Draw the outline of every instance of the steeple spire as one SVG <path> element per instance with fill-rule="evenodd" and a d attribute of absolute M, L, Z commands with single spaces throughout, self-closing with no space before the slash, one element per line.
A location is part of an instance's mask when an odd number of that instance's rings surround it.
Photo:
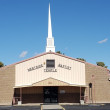
<path fill-rule="evenodd" d="M 54 39 L 52 36 L 52 30 L 51 19 L 50 6 L 50 2 L 49 5 L 49 9 L 48 22 L 48 34 L 47 41 L 46 52 L 50 52 L 49 51 L 55 52 Z"/>
<path fill-rule="evenodd" d="M 48 38 L 52 38 L 52 28 L 51 23 L 51 19 L 50 6 L 50 2 L 49 4 L 49 9 L 48 22 Z"/>

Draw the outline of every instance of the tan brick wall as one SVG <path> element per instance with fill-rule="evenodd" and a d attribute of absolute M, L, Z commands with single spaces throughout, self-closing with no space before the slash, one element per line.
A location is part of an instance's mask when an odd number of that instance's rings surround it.
<path fill-rule="evenodd" d="M 12 103 L 12 101 L 14 90 L 13 88 L 15 84 L 15 66 L 13 65 L 11 66 L 5 67 L 0 69 L 0 105 L 11 105 Z"/>
<path fill-rule="evenodd" d="M 93 92 L 93 98 L 92 96 L 93 102 L 94 103 L 110 103 L 110 81 L 108 81 L 109 76 L 108 74 L 108 70 L 106 68 L 95 66 L 91 64 L 86 63 L 85 65 L 86 75 L 86 84 L 89 85 L 89 83 L 92 83 L 93 85 L 92 94 Z M 87 95 L 89 97 L 89 90 L 90 90 L 89 87 L 86 88 L 86 94 L 84 95 Z M 89 98 L 88 98 L 88 103 L 92 102 L 92 101 L 89 100 Z"/>

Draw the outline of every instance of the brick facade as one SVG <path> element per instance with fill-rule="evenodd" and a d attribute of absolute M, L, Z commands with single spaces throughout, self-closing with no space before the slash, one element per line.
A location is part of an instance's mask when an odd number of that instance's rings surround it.
<path fill-rule="evenodd" d="M 93 65 L 86 62 L 85 63 L 85 69 L 86 83 L 87 87 L 82 88 L 82 94 L 85 93 L 86 98 L 86 102 L 89 103 L 110 103 L 110 81 L 108 80 L 109 76 L 109 70 L 105 68 Z M 1 68 L 0 69 L 0 105 L 11 105 L 14 93 L 15 80 L 15 68 L 16 64 L 8 66 Z M 60 84 L 59 86 L 58 93 L 59 100 L 57 101 L 60 103 L 74 103 L 79 102 L 80 98 L 80 87 L 70 87 L 69 85 L 65 85 L 63 82 L 62 84 L 57 81 L 58 82 L 54 82 L 57 80 L 52 80 L 56 85 L 54 86 L 58 86 L 56 83 Z M 36 87 L 31 87 L 23 88 L 23 95 L 22 93 L 23 102 L 26 103 L 28 99 L 29 100 L 34 103 L 35 102 L 39 103 L 43 102 L 43 85 L 46 86 L 46 82 L 44 82 L 43 84 L 42 82 L 41 88 L 39 87 L 38 86 L 36 82 L 34 85 L 31 85 Z M 62 94 L 61 95 L 60 90 L 64 90 L 66 91 L 65 94 Z M 89 83 L 92 83 L 92 88 L 89 88 Z M 35 100 L 32 99 L 34 98 Z M 36 88 L 37 86 L 38 88 Z M 31 93 L 28 93 L 29 92 Z"/>
<path fill-rule="evenodd" d="M 58 103 L 79 103 L 80 101 L 80 87 L 65 86 L 61 86 L 59 87 L 58 88 Z M 22 102 L 23 104 L 28 103 L 42 103 L 44 102 L 43 91 L 43 87 L 39 86 L 40 87 L 26 87 L 22 88 Z M 20 97 L 20 89 L 18 88 L 15 89 L 15 95 L 13 96 L 17 97 Z M 84 92 L 85 88 L 82 88 L 82 94 L 84 94 Z M 64 93 L 60 93 L 61 90 L 63 90 L 66 92 Z"/>
<path fill-rule="evenodd" d="M 14 89 L 13 88 L 15 84 L 15 67 L 13 64 L 12 66 L 4 67 L 0 69 L 0 105 L 11 105 L 12 104 L 12 100 L 14 92 Z"/>
<path fill-rule="evenodd" d="M 86 73 L 85 71 L 86 75 L 86 85 L 90 86 L 89 85 L 89 83 L 92 83 L 92 89 L 88 87 L 86 89 L 86 94 L 84 95 L 88 96 L 88 103 L 93 103 L 91 102 L 96 103 L 110 103 L 110 81 L 108 80 L 109 76 L 109 71 L 105 68 L 97 66 L 87 63 L 85 63 L 85 67 Z M 91 93 L 91 90 L 92 92 L 92 97 L 89 97 Z"/>

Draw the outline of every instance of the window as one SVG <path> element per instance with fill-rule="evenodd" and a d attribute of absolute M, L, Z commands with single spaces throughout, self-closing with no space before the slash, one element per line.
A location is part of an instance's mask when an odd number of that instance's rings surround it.
<path fill-rule="evenodd" d="M 89 83 L 89 88 L 92 88 L 92 83 Z"/>
<path fill-rule="evenodd" d="M 49 68 L 55 68 L 55 60 L 46 60 L 46 67 Z"/>

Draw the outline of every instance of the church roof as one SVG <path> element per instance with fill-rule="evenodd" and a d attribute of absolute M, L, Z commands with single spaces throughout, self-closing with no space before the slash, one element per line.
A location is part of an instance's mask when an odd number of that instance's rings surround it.
<path fill-rule="evenodd" d="M 33 57 L 20 61 L 13 64 L 2 67 L 0 69 L 6 68 L 10 66 L 12 66 L 20 63 L 25 62 L 38 57 L 49 54 L 52 54 L 60 56 L 66 58 L 77 61 L 84 63 L 86 61 L 81 61 L 81 60 L 70 57 L 57 53 L 53 52 L 49 51 L 51 52 L 46 52 Z"/>
<path fill-rule="evenodd" d="M 3 69 L 4 67 L 4 69 L 10 66 L 12 66 L 20 63 L 25 62 L 38 57 L 49 54 L 52 54 L 60 56 L 66 58 L 77 61 L 83 63 L 91 65 L 102 69 L 107 69 L 105 70 L 110 71 L 109 69 L 99 66 L 86 62 L 78 59 L 66 56 L 55 52 L 53 52 L 49 51 L 51 52 L 46 52 L 33 57 L 29 58 L 25 60 L 23 60 L 19 62 L 9 65 L 2 67 L 0 69 Z"/>

